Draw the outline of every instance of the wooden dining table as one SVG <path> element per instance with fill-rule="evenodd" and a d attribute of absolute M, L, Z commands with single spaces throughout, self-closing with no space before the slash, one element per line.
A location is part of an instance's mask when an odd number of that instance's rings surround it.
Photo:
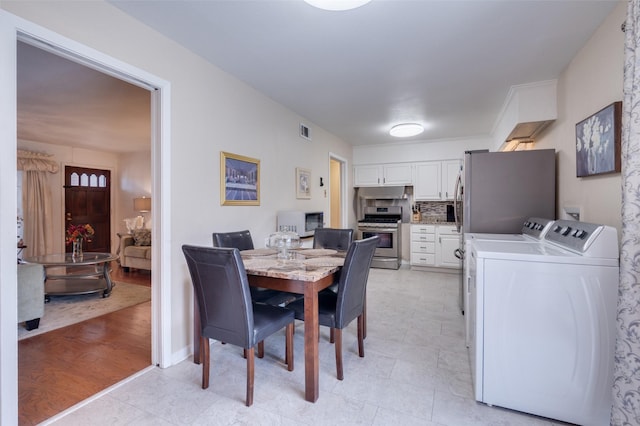
<path fill-rule="evenodd" d="M 328 249 L 300 249 L 292 251 L 290 259 L 279 259 L 274 249 L 256 249 L 240 251 L 250 286 L 278 290 L 304 295 L 304 341 L 305 363 L 305 400 L 312 402 L 318 401 L 319 393 L 319 331 L 318 308 L 318 293 L 331 285 L 334 281 L 334 275 L 341 268 L 346 253 Z M 200 364 L 200 330 L 199 317 L 196 306 L 194 310 L 194 362 Z"/>

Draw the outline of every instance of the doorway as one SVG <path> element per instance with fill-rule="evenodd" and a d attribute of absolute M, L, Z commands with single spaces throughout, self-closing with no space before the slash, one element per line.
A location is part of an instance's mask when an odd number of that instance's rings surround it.
<path fill-rule="evenodd" d="M 0 62 L 0 81 L 1 91 L 10 95 L 0 98 L 0 108 L 7 113 L 0 115 L 0 124 L 5 131 L 0 134 L 0 144 L 11 153 L 16 153 L 17 120 L 16 109 L 17 76 L 16 45 L 18 40 L 58 51 L 80 63 L 147 89 L 151 94 L 152 133 L 151 154 L 151 170 L 152 192 L 158 196 L 154 199 L 155 219 L 152 232 L 157 243 L 153 247 L 152 326 L 152 364 L 164 367 L 171 365 L 171 326 L 161 312 L 169 314 L 171 307 L 169 298 L 171 269 L 170 254 L 168 250 L 163 250 L 164 241 L 161 235 L 170 235 L 171 227 L 170 222 L 161 220 L 169 210 L 170 184 L 161 177 L 170 174 L 170 162 L 161 160 L 170 157 L 171 148 L 169 139 L 171 110 L 170 105 L 170 83 L 147 72 L 64 37 L 44 28 L 0 10 L 0 20 L 3 30 L 0 34 L 0 44 L 7 60 Z M 1 309 L 0 328 L 4 336 L 12 336 L 16 331 L 15 317 L 17 302 L 15 288 L 15 243 L 6 238 L 1 259 L 3 273 L 1 277 L 0 296 Z M 0 375 L 3 379 L 0 388 L 3 398 L 3 407 L 0 411 L 0 423 L 15 424 L 17 413 L 17 340 L 7 339 L 0 352 Z M 0 185 L 3 193 L 13 193 L 16 187 L 14 155 L 8 155 L 2 161 Z M 1 217 L 3 229 L 15 228 L 14 216 L 17 206 L 16 200 L 11 196 Z"/>
<path fill-rule="evenodd" d="M 330 228 L 346 228 L 348 223 L 347 218 L 346 201 L 346 160 L 330 152 L 329 157 L 329 165 L 330 175 L 329 184 L 330 206 Z"/>

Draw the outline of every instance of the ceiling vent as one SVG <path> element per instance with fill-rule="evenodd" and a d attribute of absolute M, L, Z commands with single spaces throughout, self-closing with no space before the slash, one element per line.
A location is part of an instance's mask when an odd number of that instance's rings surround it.
<path fill-rule="evenodd" d="M 299 127 L 299 136 L 303 138 L 310 141 L 312 140 L 311 135 L 310 128 L 307 126 L 301 123 Z"/>

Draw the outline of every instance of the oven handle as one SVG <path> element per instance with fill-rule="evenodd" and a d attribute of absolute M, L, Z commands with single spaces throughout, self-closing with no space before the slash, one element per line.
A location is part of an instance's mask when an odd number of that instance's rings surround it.
<path fill-rule="evenodd" d="M 365 228 L 358 228 L 358 231 L 363 232 L 397 232 L 399 228 L 382 228 L 372 227 L 369 227 Z"/>

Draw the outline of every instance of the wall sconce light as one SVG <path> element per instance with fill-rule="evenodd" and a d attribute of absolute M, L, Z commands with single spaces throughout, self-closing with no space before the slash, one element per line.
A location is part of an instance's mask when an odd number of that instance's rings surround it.
<path fill-rule="evenodd" d="M 320 177 L 320 187 L 323 187 L 324 185 L 323 179 L 324 178 Z"/>

